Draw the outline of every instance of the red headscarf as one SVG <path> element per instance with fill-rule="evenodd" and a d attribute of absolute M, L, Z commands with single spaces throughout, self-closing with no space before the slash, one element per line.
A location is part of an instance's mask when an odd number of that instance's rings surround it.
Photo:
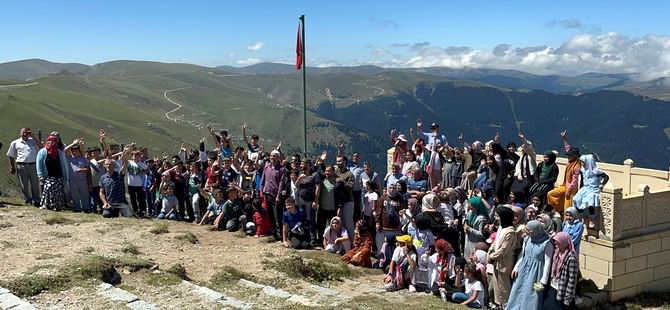
<path fill-rule="evenodd" d="M 447 277 L 447 273 L 449 265 L 449 255 L 448 254 L 443 258 L 440 254 L 438 258 L 439 260 L 440 270 L 439 277 L 440 281 L 444 282 Z M 435 244 L 437 250 L 442 253 L 453 253 L 453 248 L 448 242 L 443 239 L 438 239 Z"/>
<path fill-rule="evenodd" d="M 573 242 L 568 234 L 564 232 L 560 232 L 553 237 L 556 245 L 554 252 L 552 263 L 552 277 L 560 277 L 561 268 L 562 268 L 566 261 L 568 255 L 571 251 L 577 260 L 578 259 L 574 246 Z"/>
<path fill-rule="evenodd" d="M 56 136 L 52 135 L 47 138 L 45 145 L 45 148 L 49 157 L 53 159 L 57 157 L 58 155 L 58 139 Z M 50 147 L 48 142 L 53 142 Z"/>

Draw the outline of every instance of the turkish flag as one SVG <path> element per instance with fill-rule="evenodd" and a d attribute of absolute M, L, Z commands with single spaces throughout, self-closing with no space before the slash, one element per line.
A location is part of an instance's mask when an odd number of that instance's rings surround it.
<path fill-rule="evenodd" d="M 301 28 L 299 24 L 297 36 L 296 53 L 296 70 L 301 70 L 303 63 L 303 44 L 301 36 Z"/>

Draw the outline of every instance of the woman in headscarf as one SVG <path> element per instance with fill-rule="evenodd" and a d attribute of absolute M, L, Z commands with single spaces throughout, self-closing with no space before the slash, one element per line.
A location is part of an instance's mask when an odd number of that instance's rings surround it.
<path fill-rule="evenodd" d="M 384 238 L 387 233 L 392 233 L 395 235 L 399 235 L 401 230 L 400 221 L 400 212 L 406 208 L 406 202 L 396 189 L 396 185 L 390 184 L 387 188 L 386 192 L 376 203 L 375 210 L 374 210 L 376 234 L 376 243 L 381 251 L 381 246 L 384 241 Z"/>
<path fill-rule="evenodd" d="M 539 164 L 535 170 L 534 178 L 535 182 L 530 188 L 528 192 L 532 195 L 538 195 L 541 199 L 542 203 L 546 203 L 546 196 L 548 192 L 554 188 L 554 185 L 558 177 L 559 171 L 558 167 L 555 163 L 556 159 L 556 154 L 552 151 L 546 151 L 543 157 L 543 162 Z"/>
<path fill-rule="evenodd" d="M 59 149 L 59 138 L 51 134 L 47 139 L 43 149 L 38 152 L 36 161 L 37 163 L 37 173 L 43 189 L 41 200 L 40 209 L 62 210 L 65 205 L 65 185 L 69 179 L 69 165 L 66 157 L 64 151 Z"/>
<path fill-rule="evenodd" d="M 430 257 L 429 278 L 429 286 L 434 294 L 438 294 L 440 288 L 445 288 L 453 290 L 453 281 L 454 271 L 453 269 L 455 260 L 454 249 L 448 242 L 443 239 L 438 239 L 435 244 L 435 253 Z"/>
<path fill-rule="evenodd" d="M 508 304 L 506 310 L 517 310 L 542 309 L 544 292 L 542 287 L 548 284 L 554 248 L 540 221 L 533 220 L 527 223 L 528 236 L 524 239 L 522 253 L 512 272 L 512 278 L 515 279 L 511 291 Z"/>
<path fill-rule="evenodd" d="M 348 235 L 347 230 L 342 227 L 342 221 L 340 217 L 335 216 L 331 219 L 329 227 L 325 230 L 323 238 L 324 238 L 323 244 L 324 250 L 333 253 L 343 254 L 351 249 L 351 244 L 350 239 Z"/>
<path fill-rule="evenodd" d="M 470 205 L 470 209 L 467 215 L 466 223 L 464 223 L 463 230 L 465 234 L 465 246 L 464 257 L 469 257 L 475 250 L 475 243 L 487 240 L 483 233 L 483 229 L 487 221 L 489 210 L 486 203 L 482 197 L 473 197 L 469 199 Z"/>
<path fill-rule="evenodd" d="M 490 249 L 488 257 L 488 262 L 492 264 L 494 268 L 493 277 L 493 281 L 495 296 L 495 303 L 500 306 L 504 306 L 509 297 L 511 286 L 511 275 L 514 264 L 514 252 L 517 247 L 517 234 L 514 226 L 515 214 L 508 206 L 502 206 L 495 209 L 500 221 L 500 228 L 497 232 L 496 239 Z"/>
<path fill-rule="evenodd" d="M 417 228 L 422 229 L 418 226 L 424 226 L 419 224 L 419 220 L 424 221 L 428 228 L 432 233 L 435 239 L 443 239 L 447 241 L 454 250 L 455 255 L 460 255 L 461 251 L 459 245 L 459 232 L 457 223 L 452 220 L 448 223 L 446 222 L 444 217 L 438 208 L 440 201 L 439 197 L 431 193 L 423 197 L 422 201 L 421 216 L 417 216 L 416 220 Z M 451 205 L 446 207 L 451 209 Z"/>
<path fill-rule="evenodd" d="M 552 218 L 549 214 L 543 212 L 543 213 L 538 214 L 536 219 L 541 223 L 545 232 L 549 237 L 553 237 L 556 233 L 557 231 L 556 226 Z"/>
<path fill-rule="evenodd" d="M 579 157 L 582 163 L 581 172 L 583 186 L 579 190 L 573 198 L 573 202 L 572 206 L 577 209 L 580 213 L 585 213 L 588 209 L 588 216 L 584 217 L 584 222 L 591 229 L 595 228 L 596 216 L 596 210 L 600 205 L 600 192 L 609 179 L 608 175 L 598 168 L 596 161 L 593 155 L 590 154 Z"/>
<path fill-rule="evenodd" d="M 543 309 L 570 309 L 574 308 L 579 269 L 578 256 L 569 235 L 564 232 L 562 232 L 553 237 L 554 247 L 554 251 L 551 266 L 551 279 L 546 298 L 544 302 Z"/>
<path fill-rule="evenodd" d="M 567 233 L 570 237 L 574 246 L 576 254 L 580 253 L 579 252 L 579 248 L 582 234 L 584 230 L 584 225 L 578 217 L 578 211 L 573 207 L 569 207 L 565 212 L 565 220 L 562 225 L 562 232 Z"/>
<path fill-rule="evenodd" d="M 536 158 L 536 154 L 530 141 L 526 140 L 524 134 L 518 134 L 523 144 L 518 148 L 522 155 L 515 165 L 514 177 L 514 181 L 512 185 L 511 190 L 514 195 L 514 203 L 527 203 L 530 197 L 529 191 L 534 182 L 534 175 L 537 168 Z"/>
<path fill-rule="evenodd" d="M 371 259 L 372 249 L 372 237 L 370 233 L 367 229 L 362 220 L 359 220 L 355 226 L 355 235 L 353 244 L 351 250 L 347 251 L 341 259 L 342 261 L 347 262 L 355 266 L 358 266 L 370 268 L 372 265 Z"/>

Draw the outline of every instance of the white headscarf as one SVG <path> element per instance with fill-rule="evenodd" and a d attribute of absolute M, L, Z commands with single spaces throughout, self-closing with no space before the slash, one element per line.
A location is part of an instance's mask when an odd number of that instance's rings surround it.
<path fill-rule="evenodd" d="M 583 163 L 581 170 L 582 174 L 586 177 L 592 177 L 593 175 L 597 175 L 602 173 L 602 172 L 597 166 L 596 160 L 592 154 L 581 155 L 580 159 Z"/>

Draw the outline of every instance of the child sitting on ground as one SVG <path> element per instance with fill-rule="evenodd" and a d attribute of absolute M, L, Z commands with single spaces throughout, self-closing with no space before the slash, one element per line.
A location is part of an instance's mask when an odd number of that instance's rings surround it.
<path fill-rule="evenodd" d="M 469 263 L 464 266 L 464 271 L 460 271 L 460 267 L 457 267 L 456 282 L 457 287 L 465 286 L 465 293 L 457 292 L 452 295 L 452 300 L 457 303 L 473 308 L 482 308 L 484 304 L 485 291 L 484 291 L 481 279 L 481 275 L 475 264 Z"/>
<path fill-rule="evenodd" d="M 285 247 L 291 247 L 295 249 L 305 249 L 309 247 L 309 240 L 308 227 L 306 227 L 306 218 L 302 209 L 296 207 L 294 198 L 289 197 L 285 200 L 286 210 L 283 215 L 283 226 L 282 233 L 283 243 Z"/>
<path fill-rule="evenodd" d="M 199 190 L 202 196 L 211 201 L 208 206 L 207 210 L 202 218 L 198 224 L 200 225 L 207 224 L 211 225 L 216 220 L 220 213 L 222 213 L 224 201 L 224 196 L 222 191 L 218 189 L 214 189 L 212 194 L 209 193 L 202 189 Z"/>
<path fill-rule="evenodd" d="M 220 230 L 224 229 L 230 232 L 237 231 L 241 227 L 246 227 L 247 218 L 244 214 L 242 203 L 239 197 L 239 189 L 235 186 L 229 186 L 227 190 L 228 200 L 224 203 L 222 212 L 218 216 L 214 222 L 214 226 Z"/>
<path fill-rule="evenodd" d="M 158 219 L 162 219 L 177 220 L 177 199 L 174 195 L 174 189 L 169 187 L 164 191 L 164 196 L 162 200 L 162 208 L 160 214 L 158 215 Z"/>

